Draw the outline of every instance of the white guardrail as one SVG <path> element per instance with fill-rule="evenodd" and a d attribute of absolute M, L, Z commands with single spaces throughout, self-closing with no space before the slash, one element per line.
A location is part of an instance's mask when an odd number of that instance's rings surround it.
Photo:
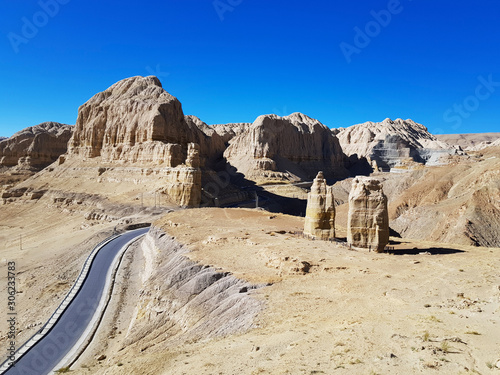
<path fill-rule="evenodd" d="M 48 333 L 56 323 L 79 291 L 88 274 L 93 261 L 93 260 L 102 247 L 121 235 L 114 235 L 109 237 L 98 244 L 87 258 L 79 275 L 74 284 L 62 302 L 41 329 L 36 333 L 17 350 L 15 355 L 16 361 L 17 361 Z M 0 367 L 0 374 L 2 374 L 10 368 L 10 361 L 8 358 Z"/>

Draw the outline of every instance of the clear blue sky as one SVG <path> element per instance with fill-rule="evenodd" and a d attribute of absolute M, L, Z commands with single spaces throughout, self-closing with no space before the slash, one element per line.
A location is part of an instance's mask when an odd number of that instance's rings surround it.
<path fill-rule="evenodd" d="M 329 127 L 347 126 L 367 121 L 381 121 L 385 118 L 411 118 L 427 126 L 434 133 L 464 133 L 500 131 L 500 3 L 496 0 L 460 1 L 432 0 L 350 1 L 195 0 L 129 1 L 61 0 L 56 10 L 53 0 L 34 1 L 3 1 L 0 14 L 0 135 L 8 136 L 21 129 L 47 120 L 75 124 L 79 105 L 124 77 L 158 74 L 165 89 L 181 101 L 185 114 L 194 114 L 207 123 L 252 122 L 259 114 L 274 113 L 284 115 L 298 111 L 318 119 Z"/>

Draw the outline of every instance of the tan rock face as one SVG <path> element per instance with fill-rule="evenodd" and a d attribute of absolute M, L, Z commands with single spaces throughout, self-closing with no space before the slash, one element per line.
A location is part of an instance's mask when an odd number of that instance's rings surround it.
<path fill-rule="evenodd" d="M 304 234 L 310 235 L 323 240 L 331 239 L 335 237 L 335 214 L 334 197 L 332 187 L 327 185 L 322 172 L 319 172 L 313 183 L 311 190 L 308 194 L 308 198 L 304 228 Z"/>
<path fill-rule="evenodd" d="M 246 128 L 244 132 L 231 139 L 230 144 L 224 153 L 224 158 L 248 179 L 258 182 L 312 180 L 319 170 L 323 170 L 326 178 L 338 178 L 345 177 L 346 171 L 344 167 L 345 157 L 337 139 L 329 129 L 318 121 L 300 113 L 295 113 L 289 116 L 281 117 L 274 115 L 265 115 L 258 117 L 252 125 Z"/>
<path fill-rule="evenodd" d="M 188 155 L 185 164 L 169 170 L 167 176 L 167 183 L 164 192 L 169 196 L 170 200 L 180 206 L 189 207 L 199 207 L 201 200 L 201 178 L 202 178 L 200 166 L 199 145 L 191 142 L 188 146 Z"/>
<path fill-rule="evenodd" d="M 69 154 L 75 154 L 85 157 L 102 157 L 104 161 L 141 162 L 165 163 L 173 168 L 186 157 L 188 143 L 193 142 L 200 144 L 200 154 L 205 159 L 213 158 L 217 152 L 222 155 L 223 142 L 216 133 L 214 138 L 200 130 L 201 121 L 184 116 L 181 104 L 178 100 L 163 89 L 157 77 L 133 77 L 118 82 L 103 92 L 97 94 L 80 107 L 74 134 L 69 143 Z M 181 155 L 178 148 L 169 144 L 177 144 L 181 146 Z"/>
<path fill-rule="evenodd" d="M 29 170 L 40 170 L 52 163 L 62 154 L 66 153 L 68 141 L 72 135 L 73 126 L 51 122 L 47 122 L 31 127 L 27 128 L 15 134 L 11 137 L 0 141 L 0 166 L 13 167 Z"/>
<path fill-rule="evenodd" d="M 444 158 L 458 152 L 457 148 L 439 140 L 429 132 L 426 127 L 411 120 L 395 119 L 397 120 L 385 119 L 382 123 L 368 122 L 343 129 L 337 129 L 333 132 L 336 133 L 344 152 L 349 156 L 356 154 L 359 158 L 365 157 L 370 161 L 376 161 L 378 167 L 385 171 L 395 167 L 408 165 L 408 161 L 429 165 L 435 165 L 444 163 Z"/>
<path fill-rule="evenodd" d="M 210 126 L 216 133 L 220 135 L 224 143 L 228 144 L 231 139 L 241 134 L 248 128 L 253 124 L 251 123 L 230 123 L 226 124 L 217 124 Z"/>
<path fill-rule="evenodd" d="M 387 198 L 383 191 L 382 186 L 379 180 L 372 178 L 367 178 L 357 177 L 353 180 L 351 191 L 349 195 L 349 208 L 347 230 L 347 240 L 349 244 L 355 247 L 369 249 L 379 252 L 383 251 L 389 240 L 389 221 L 387 203 Z"/>

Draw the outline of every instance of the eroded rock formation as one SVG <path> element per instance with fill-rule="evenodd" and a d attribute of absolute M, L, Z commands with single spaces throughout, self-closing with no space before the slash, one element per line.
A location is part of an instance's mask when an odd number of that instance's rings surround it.
<path fill-rule="evenodd" d="M 220 135 L 224 143 L 228 145 L 231 139 L 241 134 L 248 128 L 253 124 L 251 123 L 230 123 L 226 124 L 217 124 L 210 126 L 215 132 Z"/>
<path fill-rule="evenodd" d="M 348 156 L 357 155 L 358 158 L 366 158 L 371 164 L 374 160 L 379 168 L 384 171 L 388 171 L 395 167 L 406 169 L 411 168 L 416 164 L 436 165 L 445 163 L 445 158 L 449 155 L 453 155 L 461 151 L 457 148 L 437 139 L 436 137 L 429 133 L 426 127 L 411 120 L 395 119 L 397 120 L 386 119 L 380 123 L 369 122 L 334 131 L 337 135 L 343 150 Z"/>
<path fill-rule="evenodd" d="M 383 191 L 382 186 L 379 180 L 373 178 L 361 177 L 357 177 L 353 180 L 351 190 L 349 196 L 349 208 L 347 230 L 347 242 L 354 247 L 368 249 L 379 252 L 383 251 L 389 240 L 389 220 L 388 213 L 387 198 Z"/>
<path fill-rule="evenodd" d="M 255 326 L 255 318 L 262 309 L 262 302 L 251 294 L 253 290 L 262 287 L 239 279 L 227 272 L 221 272 L 212 267 L 194 262 L 187 257 L 188 250 L 160 228 L 152 227 L 141 243 L 146 266 L 142 274 L 143 286 L 137 305 L 136 314 L 131 325 L 126 344 L 130 345 L 149 336 L 154 328 L 156 335 L 161 335 L 165 340 L 172 341 L 179 338 L 196 340 L 241 333 Z"/>
<path fill-rule="evenodd" d="M 322 240 L 327 240 L 335 238 L 335 205 L 333 191 L 332 187 L 327 185 L 322 172 L 319 172 L 313 183 L 311 190 L 308 194 L 306 213 L 304 228 L 304 234 L 309 235 Z"/>
<path fill-rule="evenodd" d="M 0 141 L 0 166 L 11 167 L 15 167 L 19 169 L 32 170 L 34 171 L 42 169 L 57 160 L 60 155 L 65 153 L 67 149 L 67 145 L 72 133 L 73 126 L 52 122 L 46 122 L 35 126 L 29 127 L 16 133 L 11 137 Z"/>
<path fill-rule="evenodd" d="M 213 131 L 211 137 L 199 128 L 204 126 L 199 119 L 184 116 L 181 104 L 177 99 L 164 90 L 158 78 L 151 76 L 147 77 L 132 77 L 118 82 L 103 92 L 97 94 L 80 107 L 74 133 L 69 143 L 69 153 L 91 158 L 100 156 L 105 161 L 164 163 L 168 166 L 174 167 L 183 161 L 186 156 L 188 143 L 193 142 L 200 145 L 200 155 L 204 160 L 213 158 L 222 154 L 224 145 L 221 138 Z M 171 144 L 181 145 L 181 154 L 178 147 Z"/>
<path fill-rule="evenodd" d="M 330 129 L 318 121 L 300 113 L 295 113 L 288 116 L 282 117 L 275 115 L 265 115 L 258 117 L 252 125 L 246 128 L 244 132 L 234 137 L 224 153 L 226 160 L 248 179 L 260 183 L 286 181 L 312 180 L 316 174 L 318 170 L 323 170 L 325 177 L 331 179 L 345 177 L 347 173 L 344 167 L 346 160 L 337 138 L 333 134 Z"/>
<path fill-rule="evenodd" d="M 199 145 L 192 143 L 188 144 L 188 154 L 185 164 L 169 170 L 167 176 L 167 183 L 164 192 L 169 196 L 170 200 L 180 206 L 189 207 L 199 207 L 201 200 L 201 175 L 199 150 Z"/>

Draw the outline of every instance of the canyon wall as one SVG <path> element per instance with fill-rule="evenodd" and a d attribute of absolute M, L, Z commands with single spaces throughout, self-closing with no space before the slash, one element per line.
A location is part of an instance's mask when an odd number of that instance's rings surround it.
<path fill-rule="evenodd" d="M 325 178 L 333 180 L 346 177 L 348 173 L 345 167 L 346 159 L 343 153 L 338 140 L 327 127 L 318 121 L 300 113 L 295 113 L 288 116 L 282 117 L 275 115 L 265 115 L 258 117 L 252 125 L 248 127 L 241 133 L 230 140 L 230 144 L 224 153 L 226 160 L 248 179 L 258 183 L 308 181 L 312 181 L 319 170 L 323 170 Z"/>
<path fill-rule="evenodd" d="M 358 158 L 366 158 L 373 167 L 385 171 L 397 168 L 405 169 L 414 167 L 418 164 L 423 165 L 436 165 L 445 164 L 447 157 L 461 152 L 459 147 L 455 147 L 437 139 L 436 137 L 429 133 L 426 127 L 411 120 L 395 119 L 397 120 L 386 119 L 382 122 L 367 122 L 346 128 L 335 129 L 333 133 L 336 133 L 343 150 L 348 156 L 357 155 Z"/>
<path fill-rule="evenodd" d="M 34 171 L 40 170 L 54 162 L 58 157 L 67 152 L 67 144 L 72 134 L 73 126 L 52 122 L 46 122 L 35 126 L 26 128 L 21 131 L 16 133 L 11 137 L 0 141 L 0 166 L 9 167 Z"/>

